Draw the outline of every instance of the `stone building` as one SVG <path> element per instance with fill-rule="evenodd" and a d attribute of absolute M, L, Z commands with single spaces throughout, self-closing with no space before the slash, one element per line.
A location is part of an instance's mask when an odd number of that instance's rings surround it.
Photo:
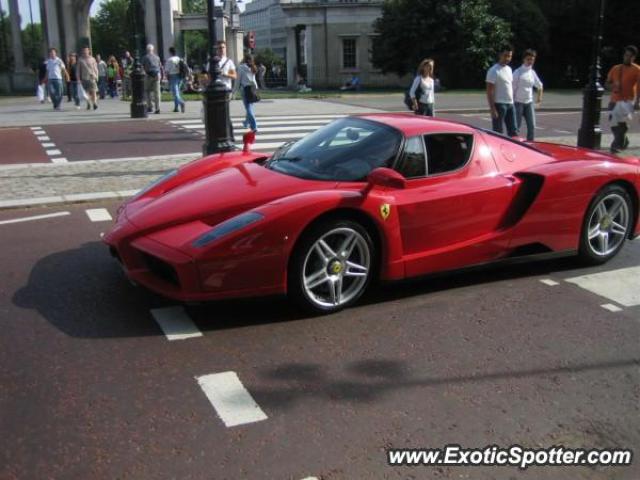
<path fill-rule="evenodd" d="M 256 49 L 269 48 L 286 60 L 288 85 L 294 86 L 300 74 L 309 86 L 322 88 L 339 86 L 356 74 L 364 87 L 381 87 L 402 85 L 403 81 L 395 75 L 384 75 L 371 64 L 371 53 L 375 36 L 372 23 L 381 15 L 383 0 L 252 0 L 240 16 L 241 30 L 255 32 Z"/>

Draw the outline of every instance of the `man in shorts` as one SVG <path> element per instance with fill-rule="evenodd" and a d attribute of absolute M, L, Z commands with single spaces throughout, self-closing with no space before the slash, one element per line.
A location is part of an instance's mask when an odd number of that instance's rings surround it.
<path fill-rule="evenodd" d="M 88 47 L 82 48 L 80 57 L 78 60 L 78 79 L 81 83 L 83 88 L 87 95 L 87 110 L 90 110 L 92 105 L 94 110 L 98 109 L 97 102 L 97 94 L 98 66 L 96 60 L 91 55 Z"/>

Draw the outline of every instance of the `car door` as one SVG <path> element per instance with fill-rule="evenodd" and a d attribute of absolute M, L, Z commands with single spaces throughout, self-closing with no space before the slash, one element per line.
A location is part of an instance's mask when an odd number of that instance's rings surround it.
<path fill-rule="evenodd" d="M 499 227 L 512 199 L 513 178 L 499 175 L 490 151 L 482 138 L 471 133 L 436 133 L 407 139 L 404 150 L 395 168 L 408 179 L 406 188 L 395 192 L 403 244 L 406 275 L 411 276 L 486 262 L 495 259 L 504 253 L 508 245 L 507 234 L 501 231 Z M 424 159 L 425 167 L 422 171 L 415 165 L 420 163 L 420 156 Z"/>

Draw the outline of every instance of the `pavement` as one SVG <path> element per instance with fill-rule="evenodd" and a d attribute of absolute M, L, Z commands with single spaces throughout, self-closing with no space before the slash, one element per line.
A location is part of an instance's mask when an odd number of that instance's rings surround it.
<path fill-rule="evenodd" d="M 357 307 L 325 317 L 309 317 L 294 310 L 284 298 L 255 299 L 186 306 L 169 302 L 129 283 L 99 237 L 110 226 L 119 202 L 108 202 L 0 211 L 0 241 L 3 254 L 0 298 L 0 479 L 85 479 L 348 480 L 360 479 L 497 480 L 635 480 L 640 478 L 640 463 L 625 467 L 532 467 L 523 472 L 514 467 L 388 466 L 387 448 L 441 448 L 450 443 L 482 449 L 485 445 L 584 448 L 626 448 L 640 452 L 640 297 L 640 241 L 628 242 L 619 256 L 604 266 L 585 268 L 570 259 L 498 268 L 384 286 L 372 292 Z"/>

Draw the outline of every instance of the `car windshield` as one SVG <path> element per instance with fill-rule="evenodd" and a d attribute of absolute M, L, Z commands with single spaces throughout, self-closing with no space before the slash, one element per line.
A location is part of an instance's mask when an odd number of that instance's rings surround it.
<path fill-rule="evenodd" d="M 347 117 L 334 121 L 294 143 L 284 145 L 268 161 L 267 168 L 289 175 L 305 179 L 335 181 L 363 181 L 372 170 L 379 167 L 391 167 L 401 144 L 402 136 L 400 132 L 386 125 L 361 118 Z"/>

